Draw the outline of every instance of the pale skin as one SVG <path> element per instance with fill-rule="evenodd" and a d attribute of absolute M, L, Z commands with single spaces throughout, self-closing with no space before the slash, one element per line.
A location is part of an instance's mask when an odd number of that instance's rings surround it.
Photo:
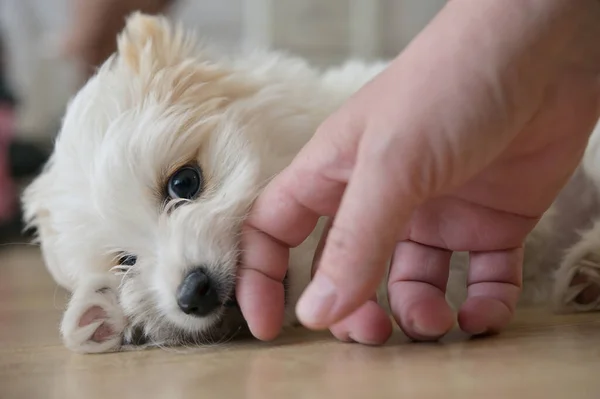
<path fill-rule="evenodd" d="M 412 339 L 433 340 L 445 335 L 456 322 L 467 334 L 497 333 L 510 322 L 520 292 L 523 240 L 572 174 L 581 158 L 588 138 L 600 112 L 600 0 L 452 0 L 392 64 L 325 121 L 291 165 L 275 178 L 257 201 L 247 222 L 237 299 L 254 336 L 267 341 L 279 335 L 283 319 L 283 284 L 289 250 L 307 238 L 320 215 L 335 219 L 315 258 L 315 277 L 297 304 L 299 320 L 310 329 L 330 329 L 338 339 L 380 345 L 391 335 L 392 323 L 374 298 L 376 287 L 384 275 L 388 258 L 393 258 L 388 284 L 391 308 L 395 321 Z M 78 0 L 79 9 L 66 42 L 66 51 L 90 66 L 99 64 L 113 49 L 114 37 L 126 13 L 141 5 L 148 12 L 162 10 L 169 1 Z M 444 299 L 450 255 L 457 250 L 471 251 L 468 298 L 456 316 Z"/>
<path fill-rule="evenodd" d="M 392 258 L 388 286 L 392 316 L 405 333 L 416 340 L 434 340 L 443 336 L 457 323 L 464 332 L 475 335 L 498 332 L 510 322 L 520 294 L 523 241 L 577 167 L 600 110 L 600 2 L 557 0 L 453 0 L 390 66 L 326 120 L 291 165 L 275 178 L 259 197 L 247 222 L 237 299 L 255 337 L 268 341 L 279 334 L 283 317 L 283 281 L 289 250 L 307 237 L 321 215 L 335 218 L 316 258 L 314 278 L 296 306 L 300 322 L 310 329 L 330 329 L 338 339 L 368 344 L 383 344 L 392 332 L 391 322 L 374 298 L 377 286 L 384 276 L 388 259 Z M 444 299 L 451 253 L 458 250 L 471 252 L 467 298 L 456 316 Z"/>

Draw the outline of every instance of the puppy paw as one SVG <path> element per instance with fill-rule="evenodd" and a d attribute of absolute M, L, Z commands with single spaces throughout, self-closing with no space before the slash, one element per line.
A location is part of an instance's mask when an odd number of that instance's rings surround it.
<path fill-rule="evenodd" d="M 575 250 L 568 254 L 556 275 L 554 298 L 555 306 L 559 311 L 568 312 L 587 312 L 600 310 L 600 253 L 597 249 L 588 251 L 581 251 L 582 247 Z"/>
<path fill-rule="evenodd" d="M 113 276 L 98 276 L 88 280 L 75 290 L 64 315 L 61 326 L 61 334 L 66 347 L 76 352 L 85 353 L 95 353 L 110 352 L 118 350 L 122 343 L 122 338 L 126 323 L 126 319 L 119 305 L 117 297 L 117 282 Z"/>

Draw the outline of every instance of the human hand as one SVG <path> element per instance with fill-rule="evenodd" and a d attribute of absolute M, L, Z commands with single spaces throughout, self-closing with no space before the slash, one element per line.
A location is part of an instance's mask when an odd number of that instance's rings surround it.
<path fill-rule="evenodd" d="M 437 339 L 450 330 L 456 319 L 444 297 L 452 251 L 470 251 L 468 298 L 458 312 L 458 325 L 469 334 L 500 331 L 511 319 L 520 291 L 523 241 L 579 164 L 589 135 L 600 114 L 600 50 L 598 46 L 600 1 L 571 2 L 556 0 L 467 1 L 453 0 L 391 65 L 325 121 L 290 166 L 274 179 L 256 201 L 246 227 L 259 232 L 244 235 L 244 250 L 236 297 L 252 332 L 259 339 L 270 340 L 279 333 L 283 318 L 282 283 L 290 247 L 297 246 L 310 234 L 320 216 L 334 217 L 314 278 L 296 306 L 300 322 L 312 329 L 330 329 L 338 339 L 376 344 L 385 342 L 391 332 L 391 323 L 373 296 L 385 273 L 388 260 L 392 259 L 387 290 L 394 319 L 409 337 L 420 340 Z"/>

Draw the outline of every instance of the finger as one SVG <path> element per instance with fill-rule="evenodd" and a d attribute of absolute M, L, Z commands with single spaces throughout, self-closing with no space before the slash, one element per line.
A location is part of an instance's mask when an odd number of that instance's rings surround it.
<path fill-rule="evenodd" d="M 489 33 L 489 27 L 480 25 L 478 18 L 473 19 L 464 14 L 464 4 L 451 2 L 400 57 L 345 105 L 343 112 L 362 115 L 364 132 L 356 157 L 356 164 L 342 200 L 322 256 L 322 265 L 298 303 L 297 312 L 301 322 L 312 329 L 325 328 L 343 319 L 364 303 L 373 293 L 384 272 L 386 261 L 411 213 L 423 200 L 460 186 L 494 160 L 517 134 L 522 123 L 507 125 L 506 112 L 512 104 L 504 95 L 497 73 L 481 73 L 483 68 L 479 59 L 475 59 L 464 49 L 464 38 L 473 39 L 473 32 L 480 28 Z M 476 45 L 489 54 L 486 42 L 478 40 Z M 444 50 L 434 53 L 420 51 L 433 46 Z M 438 65 L 449 65 L 442 76 L 436 69 Z M 456 17 L 466 23 L 456 31 Z M 429 91 L 438 93 L 434 96 L 422 96 Z M 381 95 L 386 95 L 386 101 L 381 101 Z"/>
<path fill-rule="evenodd" d="M 512 249 L 512 250 L 489 252 L 471 253 L 470 260 L 468 283 L 468 297 L 460 309 L 458 319 L 459 324 L 462 330 L 473 335 L 498 332 L 508 324 L 513 316 L 522 287 L 522 276 L 523 248 Z"/>
<path fill-rule="evenodd" d="M 388 340 L 392 333 L 392 324 L 389 317 L 379 304 L 375 295 L 361 307 L 347 318 L 332 326 L 330 330 L 335 337 L 340 340 L 346 342 L 354 342 L 369 345 L 379 345 L 383 344 Z M 330 218 L 325 226 L 314 256 L 311 277 L 316 272 L 327 237 L 332 225 L 332 221 Z"/>
<path fill-rule="evenodd" d="M 396 61 L 355 95 L 325 123 L 310 144 L 284 173 L 272 192 L 279 195 L 287 191 L 287 203 L 295 203 L 296 212 L 276 215 L 282 220 L 278 223 L 274 217 L 262 219 L 256 227 L 281 240 L 296 222 L 303 228 L 294 235 L 296 241 L 307 236 L 306 226 L 316 223 L 316 214 L 337 217 L 324 249 L 322 266 L 298 303 L 297 313 L 301 322 L 310 328 L 326 328 L 346 317 L 370 298 L 384 272 L 387 259 L 391 254 L 400 229 L 404 228 L 410 214 L 423 198 L 458 187 L 491 162 L 513 139 L 529 117 L 523 113 L 516 124 L 505 116 L 523 112 L 502 89 L 505 76 L 490 63 L 518 57 L 525 48 L 517 46 L 502 54 L 486 40 L 493 31 L 481 18 L 472 18 L 483 9 L 469 10 L 465 4 L 452 2 Z M 472 40 L 483 53 L 491 56 L 485 64 L 464 47 L 464 39 Z M 484 8 L 494 6 L 504 19 L 514 15 L 492 2 L 485 2 Z M 444 50 L 434 53 L 419 50 L 433 46 Z M 445 74 L 438 74 L 438 65 L 446 65 Z M 277 206 L 271 197 L 264 206 Z M 457 31 L 456 18 L 464 22 Z M 487 32 L 482 37 L 474 36 L 474 32 Z M 511 43 L 521 43 L 514 34 Z M 422 96 L 431 90 L 436 96 Z M 339 199 L 343 192 L 343 198 L 337 213 Z M 345 181 L 351 180 L 344 191 Z M 305 213 L 307 220 L 300 218 Z"/>
<path fill-rule="evenodd" d="M 257 199 L 247 221 L 249 225 L 290 246 L 298 246 L 310 234 L 321 216 L 334 216 L 337 211 L 349 177 L 353 167 L 358 137 L 363 131 L 352 125 L 343 112 L 333 116 L 320 127 L 313 138 L 306 144 L 294 159 L 291 164 L 272 180 Z"/>
<path fill-rule="evenodd" d="M 280 186 L 278 181 L 274 181 L 272 186 L 268 187 L 255 204 L 242 235 L 242 255 L 238 273 L 239 279 L 236 290 L 236 296 L 242 312 L 253 335 L 259 339 L 270 340 L 277 336 L 283 323 L 284 305 L 284 290 L 282 282 L 288 267 L 289 248 L 297 246 L 309 235 L 316 225 L 319 215 L 301 204 L 295 199 L 293 191 L 287 191 L 288 180 L 283 175 Z M 278 190 L 279 185 L 283 190 Z"/>
<path fill-rule="evenodd" d="M 284 304 L 281 293 L 283 289 L 280 285 L 288 266 L 289 248 L 301 244 L 313 230 L 321 215 L 333 215 L 337 209 L 345 184 L 344 176 L 348 174 L 344 169 L 348 163 L 348 153 L 352 150 L 339 149 L 352 144 L 351 133 L 338 144 L 330 133 L 319 134 L 301 151 L 290 167 L 274 178 L 255 202 L 246 223 L 246 227 L 242 236 L 242 257 L 239 269 L 239 281 L 237 287 L 237 299 L 243 314 L 253 334 L 262 339 L 272 339 L 280 330 Z M 271 309 L 274 313 L 265 312 L 266 308 Z"/>
<path fill-rule="evenodd" d="M 345 319 L 331 326 L 330 330 L 335 337 L 340 340 L 346 342 L 354 342 L 367 345 L 381 345 L 387 342 L 393 331 L 391 320 L 382 307 L 378 303 L 376 297 L 373 297 L 360 307 L 353 313 Z"/>
<path fill-rule="evenodd" d="M 238 271 L 238 281 L 236 285 L 236 298 L 244 317 L 253 336 L 261 340 L 270 340 L 275 338 L 281 330 L 284 316 L 284 300 L 285 296 L 283 282 L 286 271 L 287 260 L 289 255 L 289 247 L 273 240 L 260 231 L 245 227 L 242 236 L 242 246 L 241 265 Z M 268 270 L 270 274 L 266 274 L 264 270 Z"/>
<path fill-rule="evenodd" d="M 415 340 L 435 340 L 441 338 L 454 326 L 455 316 L 445 298 L 446 287 L 449 276 L 449 266 L 452 253 L 446 250 L 422 245 L 411 241 L 398 243 L 395 251 L 390 271 L 388 286 L 388 294 L 392 313 L 396 321 L 406 335 Z"/>
<path fill-rule="evenodd" d="M 297 313 L 300 321 L 309 328 L 318 329 L 326 328 L 342 320 L 364 303 L 372 296 L 383 277 L 400 231 L 405 225 L 418 201 L 412 190 L 405 190 L 406 186 L 390 179 L 389 170 L 381 160 L 381 154 L 376 152 L 370 156 L 359 157 L 350 182 L 347 187 L 332 227 L 326 241 L 319 268 L 313 280 L 299 301 L 297 308 Z M 417 168 L 407 169 L 419 173 Z M 402 168 L 393 170 L 406 170 Z"/>

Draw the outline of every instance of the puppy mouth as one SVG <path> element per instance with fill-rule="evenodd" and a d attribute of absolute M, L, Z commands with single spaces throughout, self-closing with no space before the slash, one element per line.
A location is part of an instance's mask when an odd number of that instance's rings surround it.
<path fill-rule="evenodd" d="M 221 336 L 226 340 L 232 340 L 238 338 L 246 338 L 250 333 L 250 331 L 247 323 L 236 300 L 232 299 L 224 305 L 225 311 L 224 315 L 219 320 L 214 327 L 215 330 L 213 339 L 219 336 Z"/>
<path fill-rule="evenodd" d="M 124 335 L 122 343 L 125 346 L 143 347 L 164 346 L 197 346 L 216 345 L 238 340 L 250 338 L 251 334 L 247 323 L 243 316 L 237 300 L 233 297 L 222 306 L 222 315 L 205 331 L 193 332 L 185 331 L 175 326 L 171 326 L 169 336 L 165 337 L 155 338 L 147 335 L 143 323 L 130 327 L 128 332 Z"/>

